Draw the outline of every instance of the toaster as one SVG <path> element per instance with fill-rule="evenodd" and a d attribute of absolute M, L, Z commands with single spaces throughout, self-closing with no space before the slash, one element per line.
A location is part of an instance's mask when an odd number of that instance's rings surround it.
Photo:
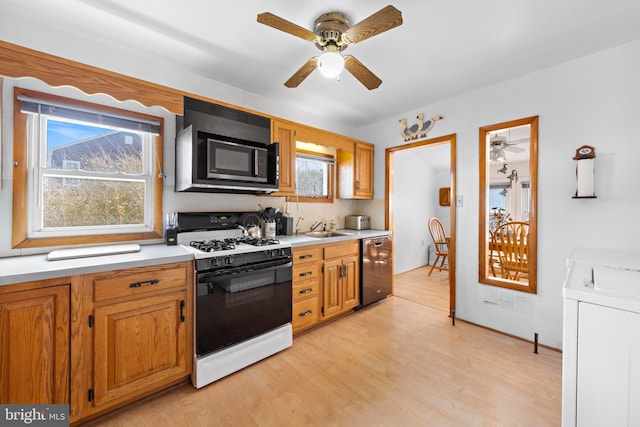
<path fill-rule="evenodd" d="M 370 229 L 370 217 L 366 215 L 346 215 L 345 218 L 345 229 L 361 230 Z"/>

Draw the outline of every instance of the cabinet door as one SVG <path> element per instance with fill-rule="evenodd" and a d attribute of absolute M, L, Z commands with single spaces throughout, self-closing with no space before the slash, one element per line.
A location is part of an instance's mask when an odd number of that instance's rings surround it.
<path fill-rule="evenodd" d="M 323 307 L 323 317 L 328 317 L 340 312 L 342 308 L 342 292 L 340 284 L 341 280 L 342 264 L 341 259 L 338 259 L 324 262 L 323 273 L 323 299 L 322 303 Z"/>
<path fill-rule="evenodd" d="M 191 361 L 186 348 L 187 316 L 185 312 L 187 291 L 170 293 L 106 305 L 95 308 L 94 343 L 94 407 L 137 396 L 150 388 L 156 388 L 187 376 L 190 372 Z"/>
<path fill-rule="evenodd" d="M 38 289 L 9 293 L 0 295 L 0 335 L 1 339 L 0 354 L 0 402 L 7 404 L 61 404 L 69 402 L 69 285 L 60 285 Z"/>
<path fill-rule="evenodd" d="M 355 198 L 364 199 L 373 198 L 373 172 L 374 150 L 373 146 L 359 143 L 355 143 L 355 173 L 354 192 Z"/>
<path fill-rule="evenodd" d="M 346 273 L 342 280 L 343 304 L 343 310 L 346 310 L 355 307 L 359 304 L 359 256 L 351 256 L 343 259 L 343 267 Z"/>
<path fill-rule="evenodd" d="M 640 328 L 640 314 L 581 302 L 579 308 L 577 373 L 577 426 L 636 426 L 640 425 L 640 351 L 640 338 L 637 333 Z"/>
<path fill-rule="evenodd" d="M 296 149 L 295 126 L 289 123 L 272 120 L 272 142 L 280 142 L 279 184 L 279 191 L 271 194 L 275 196 L 295 195 L 295 165 L 296 159 L 295 155 Z"/>

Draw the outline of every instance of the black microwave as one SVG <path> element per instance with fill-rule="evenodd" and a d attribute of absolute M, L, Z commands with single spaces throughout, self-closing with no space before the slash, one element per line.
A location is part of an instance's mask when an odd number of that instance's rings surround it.
<path fill-rule="evenodd" d="M 268 182 L 268 159 L 269 155 L 266 147 L 259 147 L 216 139 L 208 138 L 206 143 L 207 147 L 207 178 L 264 183 Z"/>

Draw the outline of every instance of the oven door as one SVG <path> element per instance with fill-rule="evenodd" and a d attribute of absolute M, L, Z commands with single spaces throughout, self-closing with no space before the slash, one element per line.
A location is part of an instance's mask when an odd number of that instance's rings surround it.
<path fill-rule="evenodd" d="M 196 353 L 198 357 L 259 335 L 291 322 L 292 316 L 292 264 L 290 260 L 280 260 L 252 266 L 233 268 L 209 272 L 197 272 L 196 320 Z"/>

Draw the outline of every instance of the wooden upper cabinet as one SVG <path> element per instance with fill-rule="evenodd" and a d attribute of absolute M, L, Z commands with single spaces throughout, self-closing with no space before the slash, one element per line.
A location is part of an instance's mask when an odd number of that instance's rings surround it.
<path fill-rule="evenodd" d="M 374 146 L 370 144 L 355 141 L 352 146 L 352 150 L 338 150 L 338 198 L 345 199 L 373 199 L 373 174 Z"/>
<path fill-rule="evenodd" d="M 288 122 L 273 119 L 272 122 L 272 132 L 271 136 L 272 142 L 280 142 L 279 184 L 279 191 L 270 194 L 274 196 L 286 196 L 295 195 L 295 176 L 296 154 L 296 128 L 295 124 Z"/>
<path fill-rule="evenodd" d="M 69 347 L 69 285 L 64 279 L 39 282 L 42 288 L 7 292 L 12 289 L 21 289 L 37 282 L 5 286 L 0 292 L 0 335 L 1 339 L 0 354 L 0 402 L 7 404 L 69 404 L 70 362 Z"/>
<path fill-rule="evenodd" d="M 373 175 L 374 149 L 373 145 L 366 144 L 357 142 L 355 145 L 355 177 L 354 190 L 355 198 L 369 199 L 373 198 Z"/>

